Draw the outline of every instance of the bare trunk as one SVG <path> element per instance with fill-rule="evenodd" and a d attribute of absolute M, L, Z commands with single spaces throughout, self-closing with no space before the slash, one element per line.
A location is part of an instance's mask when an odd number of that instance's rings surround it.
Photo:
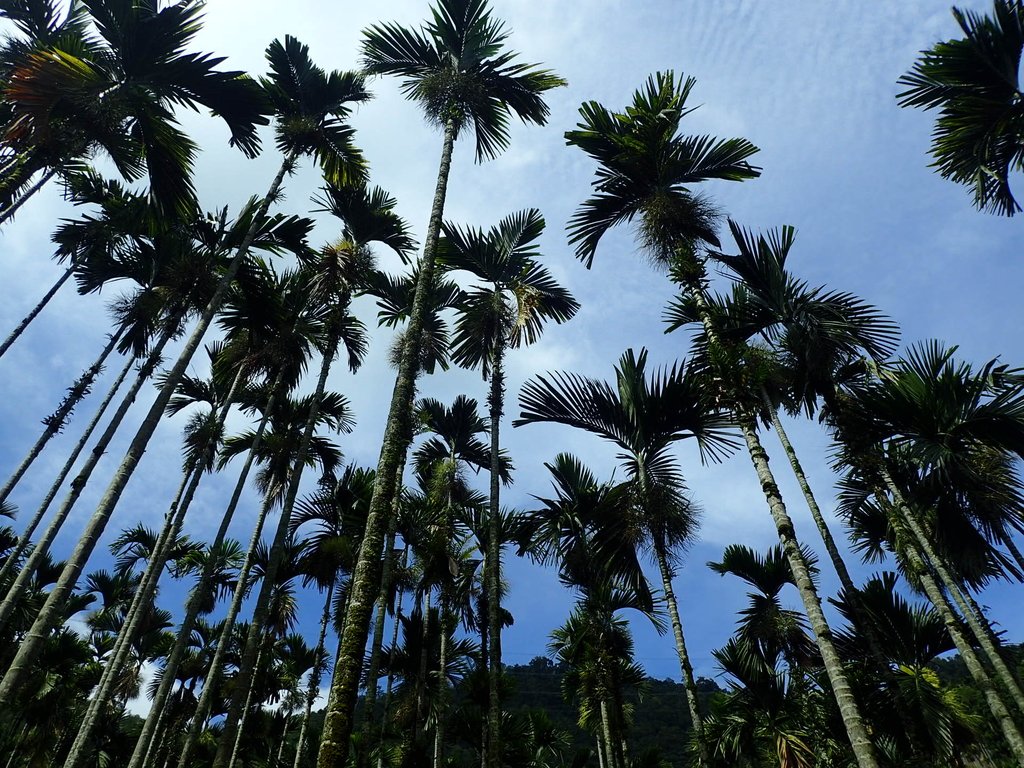
<path fill-rule="evenodd" d="M 239 680 L 248 680 L 255 668 L 256 658 L 261 642 L 278 571 L 283 560 L 288 537 L 291 516 L 298 493 L 307 454 L 312 441 L 330 368 L 337 350 L 338 339 L 334 336 L 323 356 L 316 389 L 311 400 L 309 412 L 292 469 L 276 532 L 268 557 L 268 561 L 256 603 L 239 668 Z M 234 743 L 244 711 L 243 687 L 238 686 L 233 692 L 213 768 L 230 768 L 229 751 L 230 745 Z"/>
<path fill-rule="evenodd" d="M 253 666 L 253 672 L 246 684 L 246 694 L 243 707 L 239 718 L 236 734 L 228 763 L 226 768 L 234 768 L 239 757 L 242 740 L 249 713 L 253 705 L 255 686 L 259 674 L 261 663 L 265 660 L 269 645 L 273 643 L 273 637 L 268 633 L 263 636 Z"/>
<path fill-rule="evenodd" d="M 710 758 L 704 733 L 703 722 L 700 712 L 698 694 L 691 663 L 686 646 L 676 598 L 672 584 L 672 573 L 664 553 L 660 547 L 655 547 L 655 553 L 661 577 L 676 646 L 687 703 L 698 753 L 698 766 L 709 766 Z"/>
<path fill-rule="evenodd" d="M 122 400 L 111 421 L 91 451 L 85 464 L 72 483 L 69 491 L 53 519 L 37 543 L 0 606 L 0 627 L 7 623 L 16 603 L 22 598 L 32 576 L 49 551 L 50 546 L 58 534 L 141 389 L 157 365 L 163 349 L 172 334 L 167 330 L 158 342 Z M 60 601 L 47 599 L 35 622 L 20 646 L 17 654 L 0 686 L 0 702 L 9 701 L 46 637 L 59 618 L 63 605 L 84 565 L 83 554 L 86 548 L 90 553 L 96 542 L 86 539 L 92 531 L 91 525 L 86 528 L 75 551 L 79 556 L 70 559 L 51 595 L 60 590 Z"/>
<path fill-rule="evenodd" d="M 76 406 L 90 391 L 93 383 L 101 371 L 107 358 L 114 348 L 120 335 L 120 331 L 111 336 L 109 341 L 97 359 L 70 387 L 67 394 L 54 412 L 43 420 L 45 428 L 26 456 L 0 490 L 0 504 L 6 500 L 24 474 L 38 457 L 47 443 L 63 429 L 68 418 Z"/>
<path fill-rule="evenodd" d="M 963 632 L 959 618 L 949 603 L 917 548 L 917 537 L 907 529 L 906 523 L 913 517 L 901 493 L 889 474 L 883 467 L 882 476 L 899 513 L 892 516 L 891 521 L 904 540 L 904 549 L 930 601 L 939 613 L 975 683 L 981 688 L 991 713 L 998 724 L 1019 765 L 1024 766 L 1024 739 L 995 686 Z"/>
<path fill-rule="evenodd" d="M 20 647 L 16 657 L 0 685 L 0 702 L 10 701 L 15 690 L 41 649 L 46 637 L 59 622 L 64 606 L 111 516 L 122 493 L 143 455 L 172 395 L 217 312 L 255 237 L 260 221 L 274 198 L 291 163 L 289 159 L 284 162 L 253 219 L 249 229 L 198 322 L 171 369 L 165 376 L 158 394 L 142 422 L 83 534 L 68 560 L 65 568 Z"/>
<path fill-rule="evenodd" d="M 738 420 L 753 464 L 777 529 L 778 534 L 813 632 L 856 759 L 860 768 L 878 768 L 873 745 L 869 737 L 859 709 L 842 666 L 842 662 L 835 647 L 832 633 L 821 607 L 820 599 L 812 581 L 791 521 L 768 463 L 768 457 L 757 436 L 752 417 L 740 412 Z"/>
<path fill-rule="evenodd" d="M 31 544 L 31 538 L 73 467 L 79 456 L 85 447 L 120 387 L 131 371 L 135 360 L 129 359 L 112 385 L 91 421 L 77 443 L 32 519 L 21 535 L 15 548 L 8 556 L 0 572 L 0 584 L 4 584 L 21 556 Z M 4 623 L 0 618 L 0 626 Z"/>
<path fill-rule="evenodd" d="M 332 702 L 326 714 L 317 763 L 318 768 L 342 768 L 347 758 L 350 738 L 354 725 L 354 714 L 373 604 L 380 581 L 381 559 L 387 521 L 395 491 L 395 473 L 408 448 L 407 437 L 411 422 L 411 409 L 420 359 L 420 340 L 434 278 L 435 253 L 441 222 L 455 138 L 455 125 L 451 120 L 446 125 L 437 182 L 412 309 L 406 331 L 407 342 L 403 349 L 376 473 L 373 497 L 368 514 L 366 532 L 361 544 L 352 580 L 350 608 L 341 641 L 338 662 L 332 681 Z"/>
<path fill-rule="evenodd" d="M 394 679 L 393 671 L 389 669 L 386 679 L 385 693 L 382 711 L 379 744 L 383 744 L 390 709 Z M 398 592 L 390 648 L 397 648 L 399 629 L 401 624 L 402 606 L 405 591 L 400 588 Z M 409 549 L 406 543 L 403 555 L 403 568 L 407 565 L 407 561 Z M 378 752 L 377 768 L 383 768 L 382 752 Z"/>
<path fill-rule="evenodd" d="M 65 768 L 78 768 L 87 756 L 86 746 L 91 740 L 101 712 L 112 695 L 117 679 L 128 662 L 132 645 L 138 637 L 147 614 L 153 607 L 159 581 L 184 522 L 185 517 L 205 471 L 206 452 L 216 449 L 215 438 L 192 461 L 183 477 L 182 483 L 165 517 L 165 523 L 148 562 L 141 582 L 136 592 L 117 638 L 112 657 L 104 669 L 97 691 L 91 699 L 65 763 Z M 215 435 L 220 433 L 243 377 L 244 368 L 240 365 L 224 404 L 216 415 Z"/>
<path fill-rule="evenodd" d="M 437 714 L 435 726 L 433 768 L 442 768 L 444 761 L 444 749 L 445 729 L 448 701 L 448 682 L 446 673 L 448 644 L 448 618 L 447 600 L 441 598 L 440 603 L 439 617 L 440 635 L 440 651 L 438 675 L 438 689 Z"/>
<path fill-rule="evenodd" d="M 600 702 L 600 711 L 602 735 L 604 742 L 604 750 L 606 758 L 606 764 L 614 768 L 623 768 L 619 764 L 611 730 L 607 701 L 603 699 Z"/>
<path fill-rule="evenodd" d="M 19 197 L 4 209 L 0 211 L 0 225 L 9 220 L 26 201 L 40 190 L 56 173 L 56 169 L 49 169 L 32 185 Z"/>
<path fill-rule="evenodd" d="M 166 702 L 172 690 L 175 677 L 186 650 L 205 594 L 208 590 L 216 564 L 210 556 L 186 604 L 185 614 L 172 649 L 164 666 L 163 676 L 129 763 L 129 768 L 141 768 L 145 765 L 153 738 L 160 728 Z M 247 478 L 267 427 L 277 398 L 282 376 L 279 372 L 273 383 L 251 446 L 220 524 L 210 548 L 212 553 L 222 545 L 246 484 Z M 262 520 L 258 523 L 257 538 L 263 525 Z"/>
<path fill-rule="evenodd" d="M 293 768 L 300 768 L 305 746 L 308 724 L 313 705 L 319 692 L 319 688 L 325 666 L 325 652 L 326 634 L 330 621 L 331 607 L 334 591 L 334 582 L 332 581 L 327 590 L 318 639 L 316 662 L 311 673 L 305 699 L 305 703 L 294 761 Z"/>
<path fill-rule="evenodd" d="M 505 392 L 503 363 L 504 343 L 499 343 L 496 347 L 491 369 L 491 386 L 489 396 L 490 444 L 490 490 L 488 520 L 488 544 L 484 564 L 485 587 L 488 604 L 487 626 L 488 636 L 488 710 L 486 721 L 485 768 L 500 768 L 502 750 L 501 741 L 501 716 L 500 685 L 502 673 L 501 650 L 501 608 L 500 604 L 501 564 L 500 503 L 500 424 L 502 418 Z"/>

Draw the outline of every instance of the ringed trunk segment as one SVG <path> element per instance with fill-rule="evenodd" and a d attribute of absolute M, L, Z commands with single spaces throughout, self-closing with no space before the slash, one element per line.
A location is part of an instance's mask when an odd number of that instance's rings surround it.
<path fill-rule="evenodd" d="M 326 714 L 317 763 L 317 768 L 342 768 L 348 756 L 349 741 L 354 728 L 354 713 L 373 605 L 380 582 L 381 558 L 387 519 L 396 488 L 395 472 L 408 448 L 406 438 L 411 420 L 411 410 L 419 364 L 420 341 L 434 274 L 435 257 L 455 139 L 455 125 L 450 119 L 446 124 L 437 182 L 412 309 L 407 326 L 407 342 L 403 348 L 375 478 L 373 495 L 352 581 L 350 603 L 340 644 L 338 663 L 332 679 L 332 701 Z"/>

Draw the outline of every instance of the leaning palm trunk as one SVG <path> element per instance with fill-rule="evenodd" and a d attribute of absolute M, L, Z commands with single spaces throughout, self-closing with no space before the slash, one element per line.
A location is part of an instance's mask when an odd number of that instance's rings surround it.
<path fill-rule="evenodd" d="M 132 358 L 127 361 L 77 443 L 32 519 L 21 535 L 13 551 L 9 553 L 3 566 L 0 570 L 0 585 L 5 582 L 21 557 L 31 543 L 31 539 L 60 488 L 73 468 L 76 461 L 85 447 L 120 387 L 131 371 L 136 359 Z M 0 620 L 1 626 L 4 620 Z"/>
<path fill-rule="evenodd" d="M 455 124 L 450 118 L 444 127 L 444 138 L 436 187 L 410 316 L 382 444 L 366 526 L 352 579 L 350 606 L 341 641 L 338 661 L 332 680 L 332 701 L 326 714 L 317 762 L 318 768 L 336 768 L 344 764 L 354 724 L 354 713 L 373 605 L 380 582 L 381 558 L 388 518 L 396 487 L 396 471 L 407 452 L 416 375 L 419 369 L 421 337 L 428 308 L 428 299 L 434 280 L 436 246 L 439 235 L 455 138 Z"/>
<path fill-rule="evenodd" d="M 21 600 L 33 574 L 49 551 L 50 546 L 62 527 L 89 479 L 132 405 L 144 383 L 148 380 L 159 361 L 161 352 L 172 336 L 170 325 L 162 335 L 124 397 L 107 427 L 90 453 L 88 459 L 80 472 L 72 482 L 68 493 L 50 524 L 28 558 L 0 606 L 0 627 L 6 624 L 17 602 Z M 54 604 L 48 599 L 28 634 L 24 639 L 17 654 L 0 686 L 0 702 L 6 702 L 14 691 L 21 675 L 31 662 L 37 649 L 27 651 L 34 643 L 37 647 L 49 633 L 51 620 L 41 621 L 48 607 L 56 615 L 64 601 Z M 67 590 L 68 595 L 73 587 L 73 582 Z"/>
<path fill-rule="evenodd" d="M 177 493 L 165 517 L 165 523 L 153 551 L 148 560 L 147 566 L 117 638 L 112 657 L 104 669 L 96 692 L 91 699 L 63 768 L 78 768 L 88 756 L 88 749 L 101 713 L 113 695 L 116 684 L 129 660 L 132 646 L 140 634 L 142 624 L 153 605 L 159 581 L 184 522 L 185 517 L 205 471 L 204 465 L 208 451 L 215 450 L 218 434 L 222 428 L 241 382 L 244 368 L 240 365 L 230 390 L 215 419 L 214 435 L 202 451 L 198 452 L 187 468 Z"/>
<path fill-rule="evenodd" d="M 1024 766 L 1024 738 L 989 675 L 963 632 L 961 620 L 956 614 L 918 549 L 917 537 L 908 528 L 908 523 L 912 517 L 908 505 L 887 471 L 883 467 L 882 476 L 896 508 L 890 519 L 895 530 L 904 540 L 904 551 L 929 600 L 939 613 L 970 674 L 983 693 L 991 713 L 998 724 L 1019 765 Z M 885 494 L 879 494 L 884 503 Z"/>
<path fill-rule="evenodd" d="M 8 206 L 0 211 L 0 225 L 8 221 L 27 200 L 39 191 L 56 173 L 56 169 L 50 169 L 44 173 L 41 177 Z"/>
<path fill-rule="evenodd" d="M 978 616 L 965 599 L 959 588 L 956 580 L 952 578 L 943 560 L 934 549 L 931 542 L 916 516 L 907 504 L 903 503 L 902 508 L 904 520 L 916 543 L 941 581 L 944 592 L 952 597 L 961 614 L 996 673 L 997 678 L 1007 692 L 1019 712 L 1024 713 L 1024 697 L 1018 684 L 993 642 L 989 632 L 982 626 L 984 619 Z M 890 492 L 897 488 L 888 470 L 883 468 L 882 475 Z"/>
<path fill-rule="evenodd" d="M 162 678 L 129 763 L 129 768 L 140 768 L 145 765 L 156 734 L 160 728 L 167 700 L 171 692 L 176 674 L 189 644 L 189 640 L 214 574 L 216 563 L 212 555 L 207 561 L 186 605 L 185 614 L 174 644 L 165 664 Z M 226 538 L 231 521 L 245 487 L 247 478 L 261 444 L 273 410 L 282 376 L 279 372 L 273 383 L 251 446 L 214 539 L 210 546 L 211 553 L 217 551 Z M 257 541 L 263 525 L 261 517 L 257 525 Z"/>
<path fill-rule="evenodd" d="M 325 647 L 327 630 L 330 622 L 331 608 L 335 583 L 333 579 L 328 586 L 322 616 L 316 653 L 316 661 L 310 674 L 296 750 L 293 768 L 300 768 L 304 751 L 309 721 L 314 703 L 319 692 L 319 688 L 326 661 L 326 652 Z"/>
<path fill-rule="evenodd" d="M 879 764 L 858 705 L 846 676 L 818 595 L 799 545 L 793 525 L 768 462 L 768 456 L 758 437 L 754 418 L 741 406 L 737 405 L 735 414 L 778 534 L 823 660 L 825 669 L 859 768 L 879 768 Z M 721 345 L 707 303 L 701 277 L 687 282 L 686 286 L 694 297 L 700 319 L 711 345 L 717 347 Z"/>
<path fill-rule="evenodd" d="M 0 345 L 0 358 L 9 349 L 59 290 L 73 274 L 77 266 L 73 262 L 37 304 L 19 323 Z"/>
<path fill-rule="evenodd" d="M 323 357 L 316 389 L 310 403 L 309 412 L 289 479 L 276 532 L 268 557 L 268 561 L 243 651 L 238 674 L 240 680 L 251 681 L 270 605 L 277 574 L 284 557 L 292 511 L 297 498 L 304 467 L 319 415 L 321 401 L 326 388 L 326 383 L 340 339 L 334 334 Z M 240 733 L 239 724 L 243 715 L 246 695 L 243 686 L 238 686 L 233 693 L 213 768 L 225 768 L 230 762 L 232 746 Z"/>
<path fill-rule="evenodd" d="M 244 238 L 174 365 L 167 374 L 159 392 L 132 441 L 91 519 L 32 627 L 24 639 L 14 660 L 0 685 L 0 702 L 8 701 L 40 651 L 49 633 L 59 622 L 63 608 L 109 520 L 118 501 L 147 447 L 180 380 L 207 331 L 254 240 L 258 227 L 272 200 L 276 199 L 285 174 L 294 163 L 294 153 L 286 158 L 257 211 Z"/>
<path fill-rule="evenodd" d="M 44 430 L 26 456 L 0 490 L 0 505 L 4 502 L 25 473 L 39 456 L 47 443 L 62 430 L 75 407 L 89 393 L 96 378 L 100 373 L 107 358 L 113 350 L 121 334 L 121 330 L 113 334 L 97 359 L 67 390 L 68 394 L 62 400 L 55 411 L 43 420 Z"/>
<path fill-rule="evenodd" d="M 438 679 L 438 695 L 435 703 L 437 709 L 434 738 L 433 768 L 442 768 L 444 761 L 444 745 L 447 710 L 449 700 L 447 675 L 448 627 L 450 617 L 448 607 L 449 601 L 442 595 L 440 602 L 439 620 L 440 630 L 440 645 Z"/>
<path fill-rule="evenodd" d="M 500 768 L 501 746 L 501 717 L 500 684 L 502 672 L 501 657 L 501 620 L 500 605 L 501 561 L 500 498 L 500 422 L 502 417 L 505 390 L 503 364 L 504 344 L 504 339 L 496 345 L 490 373 L 489 413 L 491 446 L 490 451 L 490 489 L 488 523 L 488 545 L 484 563 L 485 588 L 488 605 L 487 625 L 488 685 L 488 710 L 486 718 L 485 767 L 490 768 Z"/>
<path fill-rule="evenodd" d="M 190 758 L 199 736 L 204 728 L 213 704 L 213 694 L 223 670 L 234 626 L 247 590 L 249 575 L 255 560 L 255 554 L 266 518 L 273 503 L 273 494 L 271 488 L 267 493 L 261 507 L 247 553 L 238 577 L 237 583 L 228 612 L 223 621 L 223 626 L 217 641 L 217 648 L 207 673 L 206 680 L 189 729 L 179 762 L 179 768 L 191 768 Z M 239 675 L 239 680 L 246 679 Z"/>
<path fill-rule="evenodd" d="M 656 547 L 655 552 L 671 623 L 690 717 L 698 753 L 698 765 L 707 767 L 711 762 L 704 733 L 703 721 L 700 713 L 698 694 L 691 661 L 686 646 L 676 598 L 672 584 L 672 572 L 662 547 Z"/>
<path fill-rule="evenodd" d="M 835 647 L 832 633 L 821 607 L 821 603 L 796 537 L 795 531 L 768 463 L 768 457 L 758 437 L 752 416 L 741 412 L 738 419 L 749 453 L 771 513 L 812 630 L 815 634 L 817 645 L 858 764 L 862 768 L 878 768 L 878 763 L 858 706 L 842 667 L 842 662 Z"/>

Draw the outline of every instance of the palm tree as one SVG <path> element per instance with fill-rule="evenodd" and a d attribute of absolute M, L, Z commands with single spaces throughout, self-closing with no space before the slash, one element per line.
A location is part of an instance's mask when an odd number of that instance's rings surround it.
<path fill-rule="evenodd" d="M 521 413 L 514 426 L 537 422 L 553 422 L 583 429 L 617 444 L 637 506 L 630 514 L 630 523 L 650 545 L 661 576 L 701 764 L 706 765 L 709 756 L 702 736 L 697 691 L 672 583 L 679 552 L 696 533 L 696 513 L 685 492 L 682 476 L 670 452 L 677 442 L 688 437 L 695 438 L 703 454 L 715 458 L 730 447 L 729 420 L 707 396 L 696 377 L 687 373 L 685 365 L 662 371 L 649 382 L 646 375 L 647 351 L 642 349 L 638 357 L 631 349 L 623 354 L 616 369 L 616 387 L 572 374 L 551 374 L 526 382 L 520 394 Z"/>
<path fill-rule="evenodd" d="M 790 519 L 768 464 L 768 457 L 758 436 L 754 416 L 735 388 L 728 385 L 736 373 L 728 370 L 728 350 L 720 344 L 709 312 L 705 292 L 707 269 L 699 250 L 703 245 L 720 246 L 716 231 L 717 213 L 712 203 L 688 186 L 707 179 L 742 181 L 760 175 L 747 161 L 758 149 L 745 139 L 718 140 L 708 136 L 677 136 L 681 119 L 691 111 L 685 104 L 695 84 L 693 77 L 677 85 L 673 73 L 659 73 L 649 78 L 625 113 L 614 113 L 593 102 L 581 106 L 582 123 L 565 135 L 568 143 L 579 147 L 600 164 L 594 186 L 597 195 L 585 201 L 570 220 L 569 231 L 578 258 L 590 266 L 602 235 L 615 225 L 638 219 L 639 241 L 652 260 L 666 268 L 688 293 L 720 361 L 713 375 L 737 421 L 801 593 L 802 600 L 824 658 L 826 670 L 860 768 L 878 768 L 877 757 L 832 640 L 831 631 L 812 582 Z"/>
<path fill-rule="evenodd" d="M 77 30 L 85 24 L 81 11 L 85 9 L 95 34 L 75 36 L 68 51 L 59 46 L 69 38 L 64 34 L 50 45 L 25 50 L 10 69 L 4 96 L 12 116 L 4 127 L 3 142 L 25 156 L 0 190 L 0 223 L 9 219 L 28 195 L 15 199 L 16 192 L 36 170 L 44 170 L 43 182 L 55 175 L 68 160 L 76 160 L 97 147 L 105 149 L 120 173 L 130 182 L 139 178 L 144 168 L 149 177 L 153 200 L 165 214 L 190 215 L 198 208 L 190 178 L 192 162 L 198 148 L 183 132 L 172 114 L 173 106 L 206 107 L 225 121 L 231 133 L 230 143 L 252 158 L 259 152 L 258 126 L 268 124 L 269 105 L 258 84 L 242 72 L 216 70 L 224 58 L 185 51 L 201 28 L 202 3 L 185 0 L 160 8 L 157 3 L 122 0 L 87 0 L 74 4 L 64 24 Z M 15 14 L 15 20 L 31 37 L 37 30 L 24 22 L 28 14 Z M 50 2 L 43 2 L 51 18 L 57 16 Z"/>
<path fill-rule="evenodd" d="M 329 75 L 310 61 L 307 48 L 293 38 L 287 37 L 284 44 L 276 40 L 266 51 L 272 74 L 261 82 L 273 105 L 277 126 L 277 144 L 286 156 L 266 194 L 252 212 L 247 228 L 214 292 L 138 430 L 68 562 L 64 573 L 41 610 L 34 626 L 0 684 L 0 701 L 8 701 L 39 648 L 39 644 L 56 620 L 57 607 L 70 593 L 157 426 L 167 403 L 226 295 L 228 289 L 242 265 L 271 204 L 278 196 L 285 174 L 292 170 L 300 156 L 307 154 L 315 156 L 326 173 L 336 182 L 362 178 L 365 171 L 362 157 L 352 144 L 352 129 L 340 122 L 348 113 L 350 104 L 368 99 L 361 76 L 334 72 Z"/>
<path fill-rule="evenodd" d="M 1018 0 L 994 0 L 992 17 L 954 7 L 951 12 L 965 37 L 937 43 L 925 52 L 898 82 L 907 89 L 896 95 L 900 106 L 940 110 L 932 135 L 931 154 L 942 177 L 968 187 L 973 194 L 975 208 L 1011 217 L 1021 209 L 1009 184 L 1009 174 L 1024 167 L 1024 111 L 1019 79 L 1019 66 L 1024 45 L 1024 5 Z"/>
<path fill-rule="evenodd" d="M 493 19 L 486 0 L 439 0 L 433 11 L 433 20 L 421 30 L 409 30 L 392 23 L 375 26 L 366 31 L 362 47 L 364 70 L 371 75 L 391 74 L 401 78 L 404 92 L 425 109 L 427 120 L 443 128 L 443 144 L 436 186 L 407 333 L 408 342 L 403 349 L 376 474 L 374 497 L 354 579 L 351 605 L 332 685 L 332 704 L 326 716 L 318 763 L 321 768 L 340 765 L 347 752 L 363 657 L 373 605 L 378 587 L 386 523 L 395 496 L 396 472 L 407 450 L 420 354 L 419 341 L 434 280 L 434 263 L 454 145 L 458 136 L 471 127 L 475 134 L 478 161 L 498 155 L 509 144 L 508 119 L 513 113 L 525 122 L 544 124 L 549 113 L 541 94 L 564 83 L 549 71 L 515 61 L 515 54 L 502 50 L 509 34 L 502 23 Z"/>
<path fill-rule="evenodd" d="M 459 305 L 452 353 L 454 361 L 465 367 L 480 367 L 485 379 L 491 379 L 488 399 L 491 443 L 491 468 L 498 467 L 500 444 L 500 422 L 503 414 L 505 389 L 504 360 L 506 349 L 532 344 L 538 339 L 544 321 L 566 322 L 574 316 L 579 306 L 568 291 L 561 287 L 541 264 L 536 242 L 543 232 L 545 224 L 539 211 L 532 209 L 505 218 L 487 232 L 470 228 L 462 229 L 446 224 L 440 251 L 443 267 L 449 270 L 464 270 L 483 283 L 468 291 Z M 500 742 L 501 708 L 499 698 L 501 663 L 500 633 L 501 627 L 500 586 L 501 581 L 500 502 L 500 480 L 496 471 L 492 471 L 489 501 L 489 518 L 484 576 L 488 610 L 489 703 L 487 729 Z"/>

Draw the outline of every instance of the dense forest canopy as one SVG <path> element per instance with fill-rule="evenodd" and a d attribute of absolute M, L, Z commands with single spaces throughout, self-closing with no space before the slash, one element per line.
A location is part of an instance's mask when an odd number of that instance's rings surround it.
<path fill-rule="evenodd" d="M 8 766 L 580 766 L 1024 766 L 1022 634 L 1024 389 L 1016 315 L 1017 172 L 1021 169 L 1023 3 L 999 0 L 940 10 L 922 1 L 879 10 L 728 4 L 591 4 L 582 9 L 464 0 L 336 9 L 308 0 L 289 4 L 138 0 L 0 0 L 0 232 L 7 261 L 0 305 L 0 753 Z"/>

